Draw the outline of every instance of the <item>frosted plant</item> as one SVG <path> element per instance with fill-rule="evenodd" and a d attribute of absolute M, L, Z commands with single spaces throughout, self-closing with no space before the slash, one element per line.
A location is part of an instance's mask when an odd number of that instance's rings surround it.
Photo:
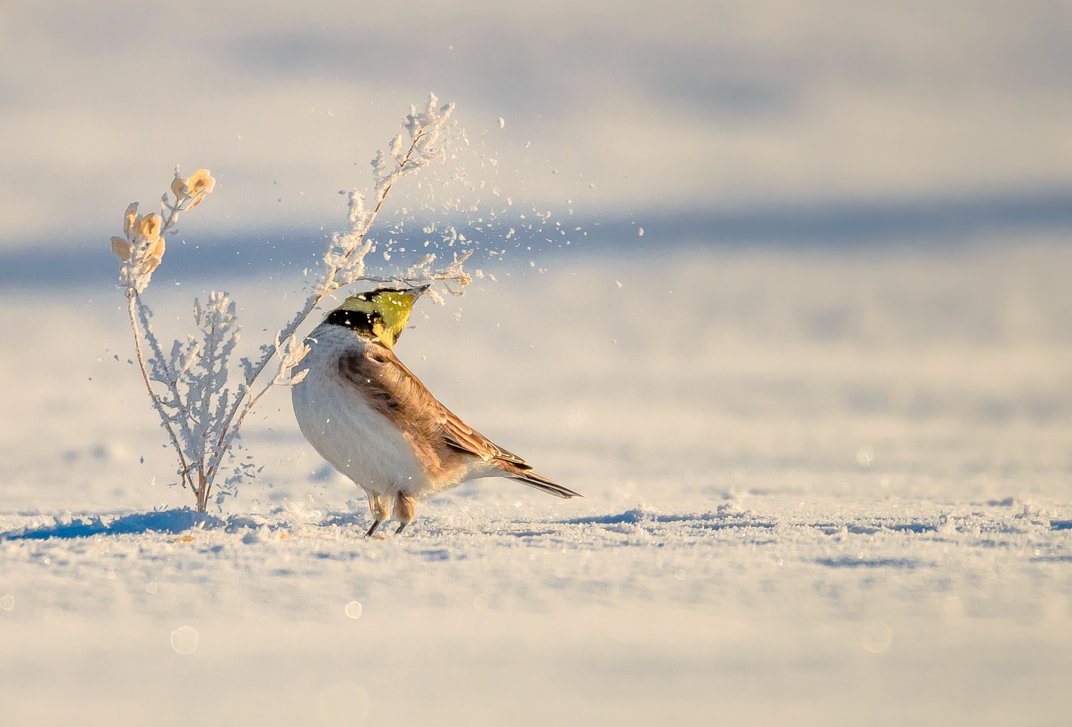
<path fill-rule="evenodd" d="M 185 179 L 176 171 L 170 190 L 161 197 L 160 212 L 139 216 L 137 203 L 129 205 L 124 216 L 124 237 L 112 237 L 111 248 L 120 260 L 120 286 L 125 290 L 138 364 L 150 398 L 177 457 L 180 483 L 193 492 L 198 512 L 205 512 L 211 495 L 215 492 L 217 505 L 225 496 L 236 494 L 238 485 L 258 471 L 250 458 L 237 459 L 240 425 L 271 386 L 297 384 L 305 373 L 292 374 L 309 349 L 294 334 L 323 299 L 345 286 L 363 282 L 415 286 L 436 285 L 455 296 L 472 280 L 462 267 L 472 252 L 452 253 L 451 260 L 440 266 L 437 254 L 429 254 L 397 277 L 367 274 L 366 257 L 373 247 L 368 235 L 393 187 L 402 179 L 444 156 L 437 143 L 453 112 L 453 104 L 441 105 L 432 94 L 422 112 L 413 107 L 405 119 L 405 133 L 392 138 L 386 153 L 380 151 L 372 161 L 373 179 L 370 209 L 363 194 L 353 190 L 349 195 L 349 230 L 334 234 L 322 258 L 322 268 L 303 305 L 270 342 L 262 346 L 257 360 L 241 359 L 242 381 L 229 389 L 232 357 L 240 336 L 235 305 L 226 292 L 211 292 L 205 301 L 194 300 L 195 334 L 173 342 L 166 353 L 152 328 L 152 312 L 141 298 L 165 254 L 167 234 L 174 233 L 181 214 L 196 207 L 214 190 L 215 180 L 204 168 Z M 443 296 L 430 287 L 432 298 L 441 302 Z M 217 484 L 223 469 L 229 473 Z"/>

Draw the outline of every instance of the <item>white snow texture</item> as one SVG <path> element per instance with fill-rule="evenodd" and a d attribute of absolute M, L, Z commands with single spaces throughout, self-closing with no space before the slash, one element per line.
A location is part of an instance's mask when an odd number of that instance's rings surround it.
<path fill-rule="evenodd" d="M 286 390 L 273 390 L 246 424 L 243 441 L 265 471 L 215 514 L 195 517 L 189 492 L 165 486 L 175 467 L 133 366 L 122 302 L 114 290 L 3 291 L 0 319 L 5 334 L 0 473 L 0 724 L 515 724 L 1061 725 L 1072 712 L 1072 510 L 1068 498 L 1072 458 L 1072 302 L 1067 281 L 1072 249 L 1043 242 L 1010 246 L 979 244 L 953 250 L 679 250 L 662 255 L 559 255 L 546 274 L 475 284 L 459 320 L 453 306 L 420 306 L 398 354 L 463 419 L 586 498 L 563 502 L 502 479 L 473 483 L 423 503 L 405 534 L 367 540 L 368 510 L 355 487 L 321 462 L 296 430 Z M 282 295 L 275 280 L 228 281 L 247 331 L 272 330 L 294 310 L 300 294 Z M 153 299 L 159 325 L 188 318 L 189 292 L 160 285 Z M 644 245 L 661 244 L 651 225 Z"/>

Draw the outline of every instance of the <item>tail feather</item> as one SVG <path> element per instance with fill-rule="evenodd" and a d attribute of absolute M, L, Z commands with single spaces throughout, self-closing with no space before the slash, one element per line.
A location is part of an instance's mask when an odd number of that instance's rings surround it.
<path fill-rule="evenodd" d="M 554 496 L 565 499 L 583 496 L 531 470 L 508 463 L 503 463 L 502 467 L 507 477 L 518 481 Z"/>

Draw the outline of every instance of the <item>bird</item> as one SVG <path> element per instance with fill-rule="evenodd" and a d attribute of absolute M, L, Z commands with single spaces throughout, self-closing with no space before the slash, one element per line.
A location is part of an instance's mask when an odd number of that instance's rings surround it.
<path fill-rule="evenodd" d="M 382 287 L 347 297 L 341 306 L 331 311 L 304 339 L 309 349 L 296 372 L 300 381 L 292 386 L 292 405 L 302 435 L 323 458 L 365 492 L 373 521 L 365 536 L 371 537 L 382 523 L 394 517 L 399 523 L 396 533 L 401 533 L 414 518 L 418 500 L 473 479 L 497 476 L 512 479 L 559 498 L 577 498 L 580 494 L 539 474 L 522 458 L 490 441 L 443 405 L 416 375 L 400 361 L 394 349 L 407 324 L 415 301 L 428 290 L 428 285 L 409 288 Z"/>

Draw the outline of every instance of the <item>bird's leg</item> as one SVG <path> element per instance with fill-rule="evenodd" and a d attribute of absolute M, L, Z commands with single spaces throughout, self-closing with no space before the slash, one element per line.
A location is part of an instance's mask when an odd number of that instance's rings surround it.
<path fill-rule="evenodd" d="M 416 498 L 401 491 L 397 493 L 394 511 L 396 517 L 401 522 L 395 534 L 401 533 L 405 528 L 415 517 Z"/>
<path fill-rule="evenodd" d="M 388 519 L 389 513 L 386 505 L 379 495 L 369 491 L 368 496 L 369 507 L 374 519 L 373 524 L 367 532 L 365 537 L 371 537 L 382 522 Z"/>

